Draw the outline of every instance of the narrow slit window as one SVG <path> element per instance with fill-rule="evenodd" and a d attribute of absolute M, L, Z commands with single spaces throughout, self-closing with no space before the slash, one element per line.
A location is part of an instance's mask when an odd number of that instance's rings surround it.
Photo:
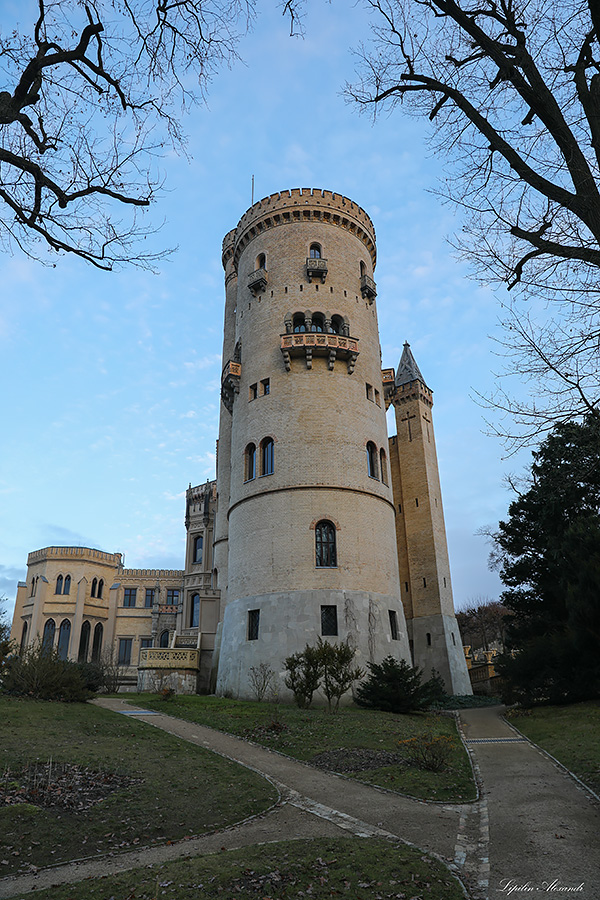
<path fill-rule="evenodd" d="M 260 609 L 248 610 L 248 640 L 257 640 L 259 636 L 259 631 Z"/>
<path fill-rule="evenodd" d="M 397 612 L 394 610 L 389 610 L 389 616 L 391 636 L 392 640 L 399 640 L 399 633 Z"/>

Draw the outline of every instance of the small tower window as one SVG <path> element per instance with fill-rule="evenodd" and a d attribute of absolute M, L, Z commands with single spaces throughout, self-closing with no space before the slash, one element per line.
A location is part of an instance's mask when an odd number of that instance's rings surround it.
<path fill-rule="evenodd" d="M 324 316 L 320 313 L 315 313 L 312 318 L 311 331 L 321 333 L 324 331 Z"/>
<path fill-rule="evenodd" d="M 247 446 L 245 453 L 245 481 L 250 481 L 254 479 L 256 475 L 256 446 L 252 443 Z"/>
<path fill-rule="evenodd" d="M 309 257 L 313 259 L 318 259 L 322 258 L 322 250 L 321 245 L 317 243 L 310 244 Z"/>
<path fill-rule="evenodd" d="M 367 274 L 365 262 L 361 260 L 360 263 L 360 276 L 362 277 L 366 275 Z"/>
<path fill-rule="evenodd" d="M 92 582 L 91 591 L 91 597 L 95 599 L 97 592 L 97 586 L 98 582 L 97 578 L 94 578 Z"/>
<path fill-rule="evenodd" d="M 426 633 L 426 636 L 427 646 L 431 646 L 432 641 L 431 640 L 431 633 Z"/>
<path fill-rule="evenodd" d="M 388 483 L 387 466 L 387 462 L 385 450 L 382 448 L 380 451 L 380 459 L 381 479 L 383 483 L 387 485 Z"/>
<path fill-rule="evenodd" d="M 248 619 L 247 640 L 257 640 L 259 635 L 259 630 L 260 610 L 257 609 L 248 611 Z"/>
<path fill-rule="evenodd" d="M 201 564 L 203 560 L 203 536 L 199 534 L 194 540 L 194 550 L 193 561 L 197 564 Z"/>
<path fill-rule="evenodd" d="M 264 253 L 262 253 L 257 256 L 256 263 L 256 269 L 266 269 L 266 257 Z"/>
<path fill-rule="evenodd" d="M 194 593 L 191 598 L 191 606 L 190 623 L 190 627 L 195 628 L 199 628 L 200 614 L 200 596 L 198 593 Z"/>
<path fill-rule="evenodd" d="M 69 575 L 65 576 L 63 590 L 63 595 L 67 595 L 70 594 L 71 581 L 71 577 L 72 576 Z"/>
<path fill-rule="evenodd" d="M 336 529 L 332 522 L 327 520 L 322 520 L 316 524 L 315 531 L 316 563 L 316 567 L 337 567 L 336 540 Z"/>
<path fill-rule="evenodd" d="M 56 584 L 55 594 L 62 594 L 63 584 L 63 578 L 62 574 L 58 575 L 57 579 Z"/>
<path fill-rule="evenodd" d="M 98 583 L 97 598 L 101 599 L 103 594 L 103 591 L 104 583 L 103 579 L 100 579 Z"/>
<path fill-rule="evenodd" d="M 341 334 L 343 327 L 343 321 L 340 315 L 334 315 L 331 319 L 331 323 L 329 331 L 334 334 Z"/>
<path fill-rule="evenodd" d="M 373 442 L 368 442 L 366 448 L 367 452 L 368 472 L 369 477 L 377 479 L 379 478 L 378 471 L 378 459 L 377 448 Z"/>
<path fill-rule="evenodd" d="M 25 649 L 27 645 L 27 640 L 28 624 L 26 620 L 23 624 L 22 634 L 21 639 L 19 651 L 19 655 L 23 655 Z"/>
<path fill-rule="evenodd" d="M 296 313 L 293 317 L 293 329 L 294 333 L 302 333 L 306 332 L 306 325 L 305 318 L 304 314 L 300 313 Z"/>
<path fill-rule="evenodd" d="M 274 470 L 274 443 L 273 439 L 269 437 L 264 439 L 261 444 L 261 475 L 264 476 L 273 474 Z"/>
<path fill-rule="evenodd" d="M 338 636 L 338 631 L 337 608 L 335 605 L 325 605 L 321 607 L 321 632 L 322 636 Z"/>
<path fill-rule="evenodd" d="M 168 648 L 169 644 L 169 630 L 165 630 L 160 634 L 159 643 L 159 648 Z"/>
<path fill-rule="evenodd" d="M 389 610 L 389 616 L 391 636 L 392 640 L 399 640 L 399 633 L 397 612 L 394 610 Z"/>

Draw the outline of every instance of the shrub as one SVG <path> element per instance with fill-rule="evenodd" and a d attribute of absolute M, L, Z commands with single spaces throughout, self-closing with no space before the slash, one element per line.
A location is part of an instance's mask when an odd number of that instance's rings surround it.
<path fill-rule="evenodd" d="M 353 683 L 364 675 L 364 671 L 358 667 L 352 668 L 351 665 L 355 655 L 355 651 L 347 641 L 336 644 L 331 644 L 319 638 L 316 650 L 319 659 L 321 675 L 320 688 L 326 696 L 329 711 L 337 711 L 341 696 L 349 690 Z"/>
<path fill-rule="evenodd" d="M 454 743 L 451 737 L 447 735 L 434 735 L 429 732 L 415 737 L 399 741 L 398 745 L 405 753 L 409 762 L 418 767 L 429 771 L 438 772 L 446 768 L 454 747 Z"/>
<path fill-rule="evenodd" d="M 341 696 L 349 690 L 353 682 L 361 677 L 365 673 L 359 668 L 350 667 L 356 651 L 346 641 L 336 644 L 331 644 L 319 638 L 316 646 L 306 645 L 305 650 L 288 657 L 285 661 L 285 667 L 288 673 L 285 679 L 285 684 L 294 694 L 295 701 L 300 708 L 308 708 L 312 701 L 314 693 L 319 687 L 326 696 L 329 711 L 337 711 Z"/>
<path fill-rule="evenodd" d="M 83 678 L 78 664 L 60 659 L 56 650 L 49 650 L 40 641 L 28 647 L 22 656 L 14 656 L 8 660 L 2 683 L 3 692 L 45 700 L 55 700 L 69 702 L 85 702 L 90 695 Z"/>
<path fill-rule="evenodd" d="M 293 654 L 285 660 L 285 668 L 288 673 L 285 678 L 285 685 L 293 692 L 295 701 L 298 707 L 302 709 L 309 708 L 312 702 L 313 696 L 318 687 L 321 673 L 319 657 L 316 648 L 307 644 L 304 651 Z"/>
<path fill-rule="evenodd" d="M 252 666 L 249 671 L 249 680 L 251 688 L 257 701 L 261 702 L 269 690 L 272 686 L 275 673 L 268 663 L 262 662 L 257 666 Z"/>
<path fill-rule="evenodd" d="M 395 713 L 407 713 L 424 709 L 445 696 L 442 680 L 438 674 L 432 671 L 432 678 L 422 684 L 422 670 L 410 666 L 403 660 L 399 661 L 388 655 L 381 664 L 367 663 L 370 670 L 369 677 L 358 688 L 354 699 L 358 705 Z"/>

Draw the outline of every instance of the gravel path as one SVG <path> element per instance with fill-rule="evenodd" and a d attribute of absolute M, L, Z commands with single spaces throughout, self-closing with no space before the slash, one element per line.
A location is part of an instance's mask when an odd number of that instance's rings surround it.
<path fill-rule="evenodd" d="M 188 856 L 236 848 L 263 841 L 338 835 L 385 836 L 398 838 L 434 854 L 456 870 L 474 898 L 517 897 L 532 893 L 564 896 L 565 892 L 587 900 L 600 899 L 600 805 L 558 766 L 498 717 L 503 708 L 486 708 L 461 711 L 461 719 L 467 744 L 482 785 L 480 800 L 469 804 L 427 803 L 398 795 L 304 764 L 235 737 L 162 714 L 150 714 L 130 706 L 125 699 L 99 699 L 93 702 L 116 712 L 128 712 L 134 719 L 210 749 L 267 777 L 279 790 L 280 802 L 268 812 L 222 832 L 169 845 L 45 869 L 31 875 L 0 879 L 0 899 L 24 896 L 28 891 Z M 323 762 L 329 766 L 334 761 L 326 754 Z M 361 761 L 366 768 L 372 761 L 367 756 Z"/>

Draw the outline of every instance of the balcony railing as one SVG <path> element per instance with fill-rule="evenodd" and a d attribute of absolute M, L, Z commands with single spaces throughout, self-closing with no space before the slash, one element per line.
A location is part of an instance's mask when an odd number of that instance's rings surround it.
<path fill-rule="evenodd" d="M 319 258 L 311 258 L 306 258 L 306 269 L 309 283 L 311 283 L 313 277 L 320 278 L 321 282 L 325 283 L 326 278 L 328 271 L 327 259 Z"/>
<path fill-rule="evenodd" d="M 251 273 L 248 278 L 248 287 L 253 294 L 256 295 L 261 292 L 266 288 L 268 281 L 268 277 L 266 269 L 260 268 Z"/>
<path fill-rule="evenodd" d="M 359 353 L 358 339 L 347 336 L 314 332 L 281 334 L 281 350 L 283 355 L 286 371 L 290 370 L 292 357 L 304 356 L 306 361 L 306 367 L 311 370 L 313 355 L 328 357 L 328 368 L 333 371 L 336 359 L 341 359 L 347 362 L 348 372 L 352 374 Z"/>
<path fill-rule="evenodd" d="M 199 669 L 200 651 L 196 649 L 178 648 L 145 648 L 140 651 L 139 668 L 164 669 Z"/>
<path fill-rule="evenodd" d="M 159 614 L 177 614 L 180 607 L 176 604 L 161 604 L 158 608 Z"/>
<path fill-rule="evenodd" d="M 361 292 L 363 299 L 368 299 L 371 304 L 375 299 L 377 294 L 375 281 L 368 275 L 365 274 L 361 276 Z"/>
<path fill-rule="evenodd" d="M 235 395 L 239 393 L 239 389 L 241 374 L 241 363 L 230 360 L 225 365 L 222 372 L 221 387 L 221 396 L 224 404 L 231 414 Z"/>

